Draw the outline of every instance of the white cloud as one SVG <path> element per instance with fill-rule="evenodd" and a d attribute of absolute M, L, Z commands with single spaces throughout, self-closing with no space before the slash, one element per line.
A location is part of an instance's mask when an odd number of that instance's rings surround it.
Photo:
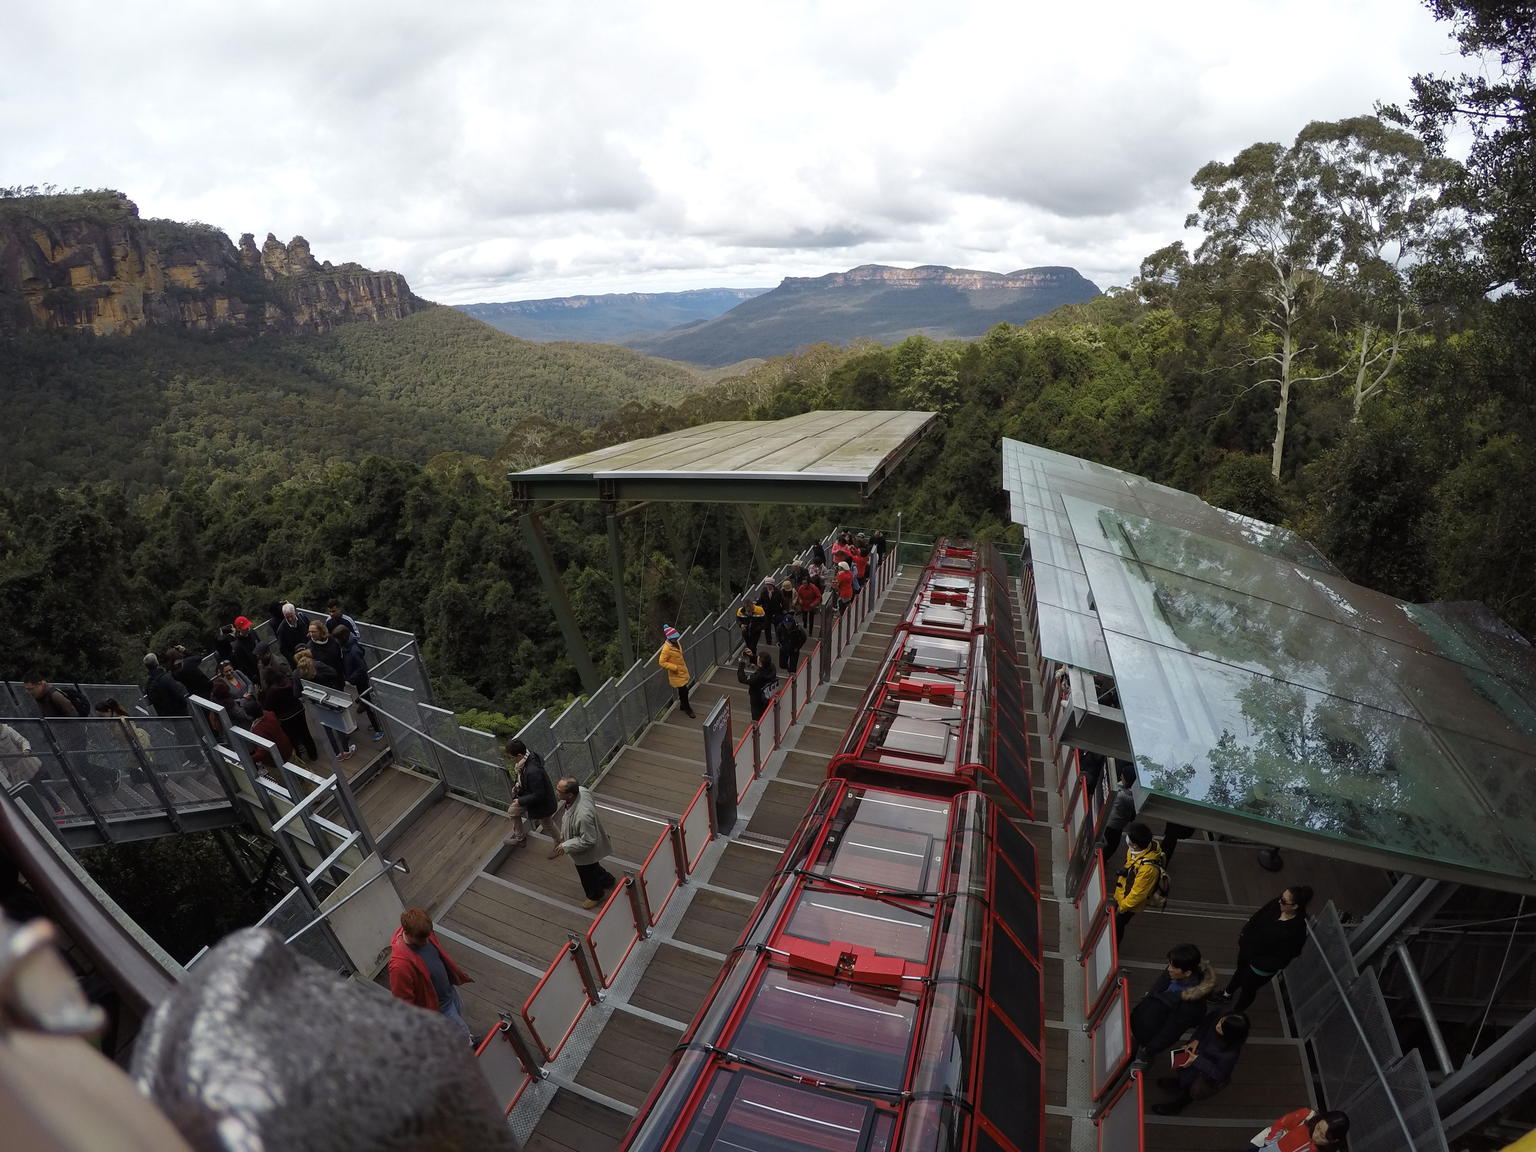
<path fill-rule="evenodd" d="M 997 270 L 1065 263 L 1103 284 L 1125 281 L 1145 254 L 1180 236 L 1194 168 L 1260 139 L 1288 140 L 1310 119 L 1344 117 L 1405 95 L 1410 74 L 1457 66 L 1445 27 L 1405 0 L 1193 0 L 1156 6 L 1118 2 L 1052 7 L 987 0 L 803 0 L 727 5 L 682 0 L 598 0 L 582 5 L 465 0 L 429 6 L 395 0 L 254 3 L 233 7 L 169 0 L 153 8 L 57 0 L 10 8 L 0 52 L 0 183 L 113 186 L 136 198 L 143 214 L 205 220 L 231 232 L 305 234 L 320 258 L 399 269 L 422 295 L 450 302 L 723 284 L 760 286 L 871 262 L 955 264 Z"/>

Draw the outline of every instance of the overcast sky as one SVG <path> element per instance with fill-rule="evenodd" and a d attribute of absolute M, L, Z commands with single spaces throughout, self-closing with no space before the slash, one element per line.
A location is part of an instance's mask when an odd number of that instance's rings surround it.
<path fill-rule="evenodd" d="M 1127 282 L 1144 255 L 1181 236 L 1194 169 L 1259 140 L 1290 140 L 1306 122 L 1369 112 L 1377 99 L 1403 100 L 1412 73 L 1460 68 L 1448 31 L 1413 0 L 1242 0 L 1033 4 L 1007 0 L 721 2 L 506 0 L 102 3 L 73 0 L 7 0 L 0 42 L 0 183 L 113 186 L 137 201 L 142 215 L 201 220 L 230 232 L 307 236 L 317 257 L 402 271 L 419 295 L 449 303 L 720 286 L 771 286 L 787 275 L 818 275 L 865 263 L 938 264 L 1002 271 L 1037 265 L 1071 265 L 1102 286 Z"/>

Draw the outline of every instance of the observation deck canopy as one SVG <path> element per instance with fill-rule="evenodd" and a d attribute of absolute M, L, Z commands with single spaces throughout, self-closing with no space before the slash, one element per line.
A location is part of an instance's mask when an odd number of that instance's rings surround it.
<path fill-rule="evenodd" d="M 1286 529 L 1212 507 L 1194 496 L 1109 467 L 1005 439 L 1002 466 L 1015 520 L 1026 530 L 1042 657 L 1068 669 L 1073 705 L 1088 738 L 1066 742 L 1134 756 L 1145 813 L 1232 835 L 1426 876 L 1524 893 L 1536 890 L 1536 651 L 1480 606 L 1410 604 L 1349 582 L 1308 543 Z M 1092 675 L 1112 677 L 1119 707 L 1102 705 Z M 1125 748 L 1108 750 L 1118 724 Z"/>
<path fill-rule="evenodd" d="M 781 420 L 715 422 L 640 440 L 626 442 L 510 475 L 514 497 L 520 500 L 652 500 L 719 503 L 771 503 L 857 505 L 867 499 L 921 437 L 934 418 L 934 413 L 909 411 L 816 411 Z"/>

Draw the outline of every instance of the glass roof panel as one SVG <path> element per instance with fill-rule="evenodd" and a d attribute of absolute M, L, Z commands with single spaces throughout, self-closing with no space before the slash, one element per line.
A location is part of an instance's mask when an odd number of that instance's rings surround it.
<path fill-rule="evenodd" d="M 1033 561 L 1047 564 L 1079 573 L 1084 571 L 1078 548 L 1070 538 L 1044 533 L 1030 535 L 1029 544 L 1030 555 Z"/>
<path fill-rule="evenodd" d="M 1375 845 L 1412 857 L 1443 860 L 1486 871 L 1531 876 L 1531 865 L 1500 830 L 1495 816 L 1427 725 L 1412 719 L 1110 631 L 1106 636 L 1123 705 L 1133 720 L 1130 728 L 1142 781 L 1149 790 L 1329 837 Z"/>
<path fill-rule="evenodd" d="M 933 920 L 931 908 L 918 909 L 863 895 L 807 889 L 799 896 L 785 930 L 788 936 L 825 943 L 835 942 L 857 944 L 874 949 L 879 954 L 917 962 L 926 961 L 928 940 Z"/>
<path fill-rule="evenodd" d="M 1111 676 L 1113 671 L 1098 617 L 1092 614 L 1074 612 L 1052 605 L 1041 603 L 1037 615 L 1040 637 L 1041 655 L 1045 659 Z"/>
<path fill-rule="evenodd" d="M 1078 612 L 1091 612 L 1092 594 L 1087 579 L 1080 573 L 1043 563 L 1035 563 L 1032 568 L 1037 601 L 1042 605 L 1048 604 Z"/>

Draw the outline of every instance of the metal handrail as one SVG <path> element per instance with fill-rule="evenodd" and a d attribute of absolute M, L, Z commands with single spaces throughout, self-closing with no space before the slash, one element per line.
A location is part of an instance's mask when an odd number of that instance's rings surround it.
<path fill-rule="evenodd" d="M 1339 978 L 1317 938 L 1310 918 L 1306 918 L 1307 934 L 1313 941 L 1324 961 L 1322 965 L 1334 987 L 1342 1004 L 1355 1028 L 1374 1072 L 1383 1089 L 1398 1124 L 1405 1138 L 1404 1148 L 1415 1147 L 1413 1131 L 1399 1105 L 1384 1068 L 1376 1056 L 1374 1049 L 1361 1021 L 1350 1002 L 1347 990 Z"/>

